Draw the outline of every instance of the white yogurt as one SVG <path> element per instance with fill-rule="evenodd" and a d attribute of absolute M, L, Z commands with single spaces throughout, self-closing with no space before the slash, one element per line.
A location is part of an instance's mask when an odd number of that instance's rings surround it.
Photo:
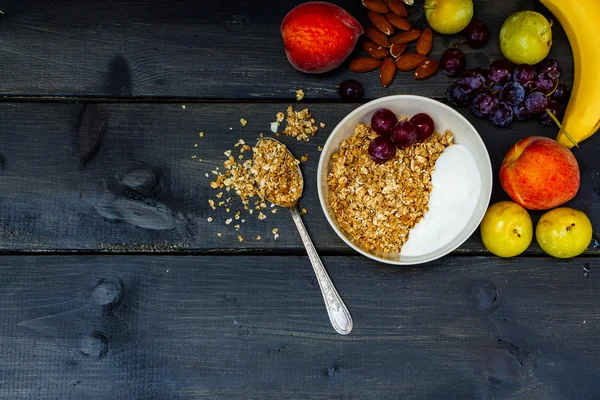
<path fill-rule="evenodd" d="M 429 203 L 429 210 L 424 217 L 410 232 L 408 241 L 404 244 L 401 250 L 401 256 L 419 256 L 433 252 L 443 247 L 459 234 L 466 226 L 477 205 L 481 189 L 481 177 L 475 160 L 466 147 L 458 143 L 445 149 L 436 162 L 434 171 L 432 173 L 432 190 Z"/>

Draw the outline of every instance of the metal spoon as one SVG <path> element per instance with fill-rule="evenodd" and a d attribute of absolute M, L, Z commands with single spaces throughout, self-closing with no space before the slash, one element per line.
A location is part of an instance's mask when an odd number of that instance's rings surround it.
<path fill-rule="evenodd" d="M 353 330 L 353 322 L 350 314 L 328 275 L 326 270 L 321 261 L 310 237 L 304 225 L 299 211 L 297 207 L 297 201 L 289 204 L 278 204 L 267 198 L 268 201 L 277 206 L 286 208 L 290 213 L 295 223 L 303 242 L 317 278 L 323 297 L 331 324 L 336 331 L 342 335 L 347 335 Z M 302 182 L 302 186 L 299 191 L 302 193 L 304 180 L 299 166 L 297 166 L 298 173 Z M 256 148 L 262 140 L 273 140 L 280 144 L 282 143 L 274 139 L 266 137 L 259 140 L 256 145 Z M 291 156 L 289 149 L 285 148 Z"/>

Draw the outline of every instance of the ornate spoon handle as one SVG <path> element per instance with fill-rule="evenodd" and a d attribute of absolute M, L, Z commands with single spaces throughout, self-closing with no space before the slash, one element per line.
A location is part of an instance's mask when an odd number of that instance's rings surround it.
<path fill-rule="evenodd" d="M 291 214 L 302 239 L 317 278 L 331 323 L 334 329 L 341 335 L 347 335 L 352 331 L 353 323 L 351 316 L 343 301 L 336 290 L 321 261 L 309 235 L 304 225 L 297 207 L 288 208 Z"/>

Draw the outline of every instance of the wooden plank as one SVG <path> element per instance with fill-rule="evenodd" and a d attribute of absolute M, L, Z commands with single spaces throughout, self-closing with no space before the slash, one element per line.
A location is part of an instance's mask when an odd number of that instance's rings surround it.
<path fill-rule="evenodd" d="M 236 197 L 229 213 L 223 208 L 212 211 L 207 201 L 219 194 L 208 185 L 214 177 L 211 172 L 226 160 L 225 150 L 237 150 L 233 145 L 241 138 L 252 144 L 261 132 L 268 133 L 277 112 L 285 109 L 288 104 L 187 104 L 184 110 L 180 104 L 89 104 L 1 103 L 0 108 L 0 153 L 4 159 L 0 173 L 0 250 L 5 251 L 30 251 L 37 252 L 83 250 L 87 251 L 140 252 L 218 251 L 224 249 L 286 251 L 304 251 L 290 216 L 283 210 L 275 214 L 266 211 L 267 219 L 259 222 L 256 215 L 245 214 L 227 226 L 224 222 L 243 207 Z M 320 251 L 350 251 L 328 225 L 321 210 L 316 189 L 316 170 L 320 154 L 318 150 L 337 123 L 357 105 L 327 104 L 319 103 L 309 107 L 316 119 L 328 123 L 308 143 L 281 136 L 298 158 L 308 152 L 309 157 L 303 168 L 307 188 L 300 205 L 309 211 L 303 218 Z M 579 195 L 569 204 L 588 213 L 596 230 L 600 225 L 600 171 L 597 164 L 600 136 L 596 135 L 574 151 L 581 165 L 582 183 Z M 514 124 L 507 130 L 495 128 L 489 121 L 475 118 L 467 110 L 463 114 L 472 121 L 486 142 L 496 174 L 506 150 L 519 139 L 534 134 L 553 136 L 555 130 L 535 122 Z M 138 193 L 127 191 L 122 181 L 147 179 L 157 184 Z M 477 234 L 461 248 L 465 253 L 485 251 Z M 118 210 L 127 217 L 114 220 L 114 203 L 104 202 L 105 191 L 119 196 Z M 492 201 L 507 197 L 496 183 Z M 528 253 L 537 254 L 542 250 L 533 244 Z M 271 232 L 278 227 L 280 237 L 275 241 Z M 243 128 L 238 120 L 244 116 L 249 124 Z M 589 253 L 600 252 L 597 244 Z M 244 242 L 238 242 L 237 234 L 244 236 Z M 233 226 L 239 223 L 242 227 L 237 232 Z M 542 213 L 532 213 L 537 219 Z M 206 136 L 198 137 L 201 130 Z"/>
<path fill-rule="evenodd" d="M 537 257 L 512 260 L 476 257 L 450 257 L 423 268 L 395 268 L 375 263 L 362 257 L 324 257 L 324 262 L 353 315 L 355 330 L 347 337 L 338 336 L 330 326 L 307 257 L 214 256 L 196 257 L 84 256 L 6 256 L 0 258 L 0 315 L 2 319 L 0 379 L 0 397 L 14 399 L 119 399 L 274 398 L 297 399 L 331 398 L 336 399 L 540 399 L 551 400 L 596 398 L 600 392 L 600 351 L 596 333 L 600 325 L 600 307 L 596 299 L 599 285 L 600 258 L 551 262 Z M 583 266 L 591 270 L 585 276 Z"/>
<path fill-rule="evenodd" d="M 348 78 L 358 79 L 365 85 L 367 99 L 396 93 L 417 94 L 437 98 L 443 98 L 451 80 L 441 73 L 426 82 L 416 82 L 411 73 L 399 73 L 388 89 L 381 88 L 378 71 L 361 75 L 348 71 L 347 64 L 332 72 L 317 77 L 296 71 L 288 62 L 284 53 L 279 25 L 287 12 L 303 1 L 288 1 L 264 0 L 251 2 L 174 0 L 166 2 L 145 2 L 142 6 L 138 0 L 110 1 L 92 0 L 81 3 L 70 0 L 42 1 L 7 0 L 1 5 L 5 15 L 0 15 L 0 95 L 21 96 L 161 97 L 215 99 L 293 99 L 295 89 L 304 89 L 307 100 L 322 99 L 337 99 L 336 85 Z M 533 9 L 551 16 L 537 0 L 475 0 L 476 17 L 486 22 L 492 33 L 491 43 L 480 51 L 463 46 L 470 67 L 489 65 L 490 61 L 501 57 L 497 37 L 502 23 L 511 13 L 524 9 Z M 559 23 L 553 26 L 554 40 L 551 56 L 559 59 L 565 69 L 564 79 L 570 83 L 574 74 L 570 47 Z M 358 0 L 334 0 L 367 26 L 366 11 Z M 437 58 L 452 44 L 461 39 L 460 35 L 445 37 L 436 34 L 432 56 Z M 417 27 L 426 25 L 422 10 L 417 4 L 411 8 L 410 17 Z"/>

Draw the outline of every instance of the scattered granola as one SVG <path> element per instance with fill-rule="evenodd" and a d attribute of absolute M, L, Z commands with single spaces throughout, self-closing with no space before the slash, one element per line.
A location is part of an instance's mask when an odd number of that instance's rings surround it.
<path fill-rule="evenodd" d="M 244 128 L 247 124 L 247 120 L 246 120 L 243 118 L 240 119 L 240 123 Z"/>
<path fill-rule="evenodd" d="M 308 213 L 307 209 L 306 208 L 302 208 L 301 210 L 301 214 L 304 215 Z"/>
<path fill-rule="evenodd" d="M 447 130 L 444 134 L 436 133 L 429 138 L 410 147 L 397 150 L 395 157 L 386 163 L 378 164 L 369 158 L 367 151 L 371 140 L 377 136 L 369 125 L 360 124 L 355 128 L 354 135 L 342 142 L 338 152 L 332 156 L 333 165 L 328 177 L 330 205 L 339 225 L 357 245 L 368 251 L 373 251 L 389 254 L 397 254 L 408 239 L 409 232 L 423 217 L 428 210 L 429 197 L 432 189 L 431 176 L 435 163 L 447 146 L 453 145 L 453 134 Z"/>
<path fill-rule="evenodd" d="M 298 89 L 300 90 L 296 90 L 296 99 L 297 101 L 301 101 L 304 97 L 305 94 L 302 89 Z"/>
<path fill-rule="evenodd" d="M 204 132 L 202 131 L 200 132 L 199 133 L 199 137 L 204 137 Z"/>
<path fill-rule="evenodd" d="M 224 188 L 228 191 L 233 189 L 235 192 L 241 199 L 245 209 L 248 209 L 249 199 L 255 196 L 257 193 L 254 177 L 251 172 L 252 160 L 248 160 L 239 164 L 229 151 L 228 159 L 224 162 L 225 173 L 217 173 L 217 179 L 209 184 L 213 189 Z"/>
<path fill-rule="evenodd" d="M 284 145 L 275 140 L 267 139 L 262 139 L 254 149 L 254 155 L 253 166 L 251 169 L 259 188 L 258 192 L 260 196 L 278 205 L 292 205 L 296 203 L 302 194 L 303 186 L 303 180 L 301 175 L 298 170 L 299 161 L 294 158 Z M 259 206 L 266 209 L 266 203 L 262 202 Z"/>
<path fill-rule="evenodd" d="M 291 105 L 287 108 L 287 117 L 286 119 L 287 125 L 284 130 L 283 134 L 290 136 L 295 137 L 299 140 L 309 141 L 310 137 L 315 135 L 319 128 L 315 124 L 316 122 L 309 112 L 308 107 L 300 111 L 295 111 Z M 279 120 L 279 114 L 283 114 L 278 112 L 277 117 Z"/>

